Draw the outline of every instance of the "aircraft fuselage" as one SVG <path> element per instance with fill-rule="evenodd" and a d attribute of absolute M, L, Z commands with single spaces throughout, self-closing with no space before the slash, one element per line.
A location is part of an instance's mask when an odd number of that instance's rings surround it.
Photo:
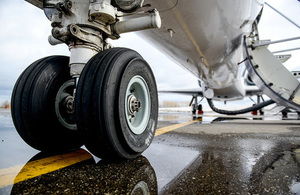
<path fill-rule="evenodd" d="M 191 72 L 201 80 L 205 86 L 214 90 L 214 97 L 225 98 L 229 99 L 242 98 L 245 94 L 245 90 L 242 83 L 238 63 L 243 60 L 242 41 L 243 36 L 249 34 L 252 30 L 252 25 L 261 10 L 263 5 L 263 1 L 253 0 L 249 1 L 239 0 L 209 0 L 211 1 L 203 0 L 186 1 L 170 0 L 162 1 L 154 0 L 145 0 L 145 4 L 149 4 L 154 8 L 158 8 L 162 19 L 162 27 L 159 29 L 139 32 L 143 37 L 150 40 L 153 44 Z"/>

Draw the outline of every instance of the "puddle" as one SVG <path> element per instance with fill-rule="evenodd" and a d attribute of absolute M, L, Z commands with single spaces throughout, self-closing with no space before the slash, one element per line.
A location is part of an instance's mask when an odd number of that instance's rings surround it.
<path fill-rule="evenodd" d="M 290 189 L 291 193 L 296 194 L 300 194 L 300 182 L 293 181 L 291 186 Z"/>
<path fill-rule="evenodd" d="M 200 152 L 189 149 L 180 147 L 171 146 L 157 143 L 152 143 L 151 145 L 143 154 L 149 161 L 154 169 L 156 173 L 158 185 L 158 192 L 167 184 L 172 180 L 178 175 L 187 167 L 196 159 Z"/>

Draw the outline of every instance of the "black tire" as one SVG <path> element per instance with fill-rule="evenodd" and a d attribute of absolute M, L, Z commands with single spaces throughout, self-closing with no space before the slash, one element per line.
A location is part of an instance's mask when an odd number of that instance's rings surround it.
<path fill-rule="evenodd" d="M 58 119 L 55 108 L 56 98 L 58 92 L 63 85 L 71 79 L 68 66 L 69 58 L 64 56 L 51 56 L 39 60 L 30 65 L 21 75 L 17 81 L 14 88 L 11 101 L 12 105 L 12 118 L 17 131 L 22 138 L 27 144 L 36 149 L 42 151 L 63 151 L 78 148 L 83 144 L 79 131 L 70 129 L 64 126 Z"/>
<path fill-rule="evenodd" d="M 93 57 L 86 65 L 80 77 L 76 94 L 76 113 L 78 129 L 82 132 L 86 146 L 93 154 L 101 158 L 108 159 L 128 159 L 135 158 L 148 148 L 154 136 L 157 124 L 158 108 L 158 101 L 156 83 L 150 67 L 138 53 L 132 50 L 123 48 L 113 48 L 100 53 Z M 125 106 L 127 85 L 130 79 L 137 75 L 144 80 L 149 90 L 149 108 L 149 112 L 144 112 L 142 108 L 138 115 L 148 119 L 142 121 L 143 127 L 140 132 L 134 134 L 129 125 Z"/>

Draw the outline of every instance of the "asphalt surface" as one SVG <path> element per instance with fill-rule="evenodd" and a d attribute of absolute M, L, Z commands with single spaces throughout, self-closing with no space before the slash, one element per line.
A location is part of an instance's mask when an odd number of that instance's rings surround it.
<path fill-rule="evenodd" d="M 160 113 L 159 118 L 158 128 L 162 133 L 156 136 L 150 147 L 137 159 L 120 162 L 112 162 L 104 161 L 93 156 L 84 148 L 64 154 L 45 154 L 33 149 L 24 143 L 15 130 L 8 111 L 0 110 L 0 194 L 148 194 L 282 194 L 300 194 L 300 122 L 295 114 L 289 114 L 288 120 L 282 120 L 282 116 L 269 116 L 261 118 L 254 118 L 249 115 L 231 118 L 210 113 L 194 121 L 192 115 L 188 113 Z"/>

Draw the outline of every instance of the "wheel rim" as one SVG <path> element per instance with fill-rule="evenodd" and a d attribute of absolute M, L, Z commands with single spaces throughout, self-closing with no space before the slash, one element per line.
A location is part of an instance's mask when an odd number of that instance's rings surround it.
<path fill-rule="evenodd" d="M 74 118 L 74 103 L 73 92 L 75 84 L 74 80 L 70 80 L 66 82 L 60 87 L 60 88 L 57 94 L 55 102 L 55 111 L 58 119 L 61 124 L 65 127 L 71 130 L 77 130 L 77 126 L 75 121 Z"/>
<path fill-rule="evenodd" d="M 138 135 L 143 133 L 145 130 L 147 126 L 150 116 L 150 110 L 151 106 L 150 93 L 148 86 L 146 82 L 141 76 L 137 75 L 132 78 L 129 83 L 126 90 L 125 106 L 126 118 L 127 123 L 130 129 L 133 133 Z"/>

